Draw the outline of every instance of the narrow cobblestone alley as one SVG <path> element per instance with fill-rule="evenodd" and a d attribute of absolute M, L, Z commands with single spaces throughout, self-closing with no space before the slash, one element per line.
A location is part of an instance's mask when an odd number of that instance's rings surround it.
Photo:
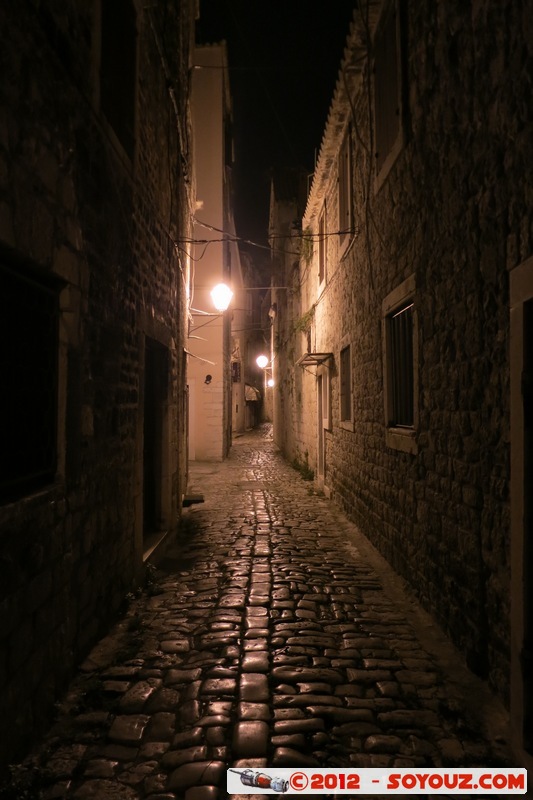
<path fill-rule="evenodd" d="M 86 800 L 210 800 L 226 797 L 227 766 L 265 767 L 300 766 L 513 766 L 505 744 L 505 715 L 478 682 L 462 669 L 457 655 L 351 523 L 279 456 L 271 438 L 269 425 L 235 440 L 229 460 L 221 464 L 196 464 L 191 471 L 191 488 L 205 494 L 205 502 L 185 510 L 180 542 L 169 549 L 145 592 L 133 599 L 124 618 L 90 654 L 59 710 L 58 720 L 30 762 L 18 773 L 19 786 L 30 778 L 43 792 L 32 796 Z"/>

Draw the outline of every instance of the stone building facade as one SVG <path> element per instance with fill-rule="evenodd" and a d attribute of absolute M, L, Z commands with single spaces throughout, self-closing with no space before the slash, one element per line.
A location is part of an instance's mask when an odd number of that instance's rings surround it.
<path fill-rule="evenodd" d="M 307 174 L 300 169 L 275 171 L 271 179 L 269 220 L 269 241 L 271 252 L 272 285 L 271 298 L 270 354 L 274 386 L 272 396 L 272 415 L 274 440 L 287 457 L 297 466 L 308 464 L 310 448 L 314 452 L 316 433 L 312 425 L 303 425 L 302 391 L 304 376 L 302 369 L 295 370 L 293 366 L 303 347 L 298 329 L 301 303 L 299 293 L 302 219 L 307 201 Z"/>
<path fill-rule="evenodd" d="M 272 334 L 277 368 L 277 440 L 288 457 L 303 462 L 321 488 L 359 525 L 454 641 L 472 670 L 485 677 L 511 708 L 515 746 L 526 764 L 531 764 L 533 718 L 531 652 L 533 572 L 531 554 L 531 449 L 530 418 L 519 375 L 531 373 L 530 334 L 533 290 L 531 208 L 531 126 L 529 117 L 533 21 L 525 3 L 462 2 L 432 3 L 388 0 L 364 3 L 355 11 L 300 232 L 277 252 L 274 284 L 290 287 L 274 296 L 278 311 Z M 279 219 L 270 235 L 284 229 Z M 511 331 L 509 306 L 515 309 Z"/>
<path fill-rule="evenodd" d="M 186 485 L 186 395 L 185 346 L 189 261 L 183 241 L 190 238 L 194 185 L 190 156 L 189 76 L 194 35 L 195 3 L 164 1 L 149 5 L 130 0 L 40 3 L 1 4 L 0 25 L 3 32 L 0 102 L 0 295 L 2 381 L 0 507 L 0 674 L 3 723 L 0 749 L 2 765 L 24 751 L 43 726 L 73 670 L 116 615 L 128 591 L 142 578 L 144 563 L 161 540 L 176 529 Z"/>
<path fill-rule="evenodd" d="M 226 457 L 231 446 L 232 390 L 230 369 L 231 349 L 231 310 L 216 313 L 210 294 L 213 288 L 221 282 L 237 290 L 242 284 L 238 248 L 222 234 L 233 228 L 231 173 L 233 159 L 232 114 L 226 42 L 196 46 L 192 82 L 192 110 L 197 189 L 194 234 L 197 243 L 193 245 L 193 302 L 188 349 L 190 356 L 188 366 L 189 406 L 189 456 L 191 460 L 220 461 Z"/>

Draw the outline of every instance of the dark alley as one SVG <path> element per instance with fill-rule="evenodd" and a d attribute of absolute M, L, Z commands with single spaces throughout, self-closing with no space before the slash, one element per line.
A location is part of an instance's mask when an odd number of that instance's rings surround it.
<path fill-rule="evenodd" d="M 230 456 L 224 463 L 198 463 L 192 466 L 191 487 L 206 500 L 185 512 L 179 540 L 169 548 L 142 595 L 133 598 L 124 619 L 91 651 L 60 708 L 58 720 L 19 776 L 18 792 L 26 781 L 45 798 L 141 800 L 210 800 L 225 797 L 227 767 L 331 766 L 336 767 L 512 766 L 505 738 L 505 713 L 484 687 L 461 666 L 461 658 L 352 523 L 281 458 L 271 438 L 271 426 L 265 425 L 235 440 Z"/>
<path fill-rule="evenodd" d="M 533 3 L 529 0 L 270 0 L 22 0 L 0 3 L 0 642 L 0 800 L 220 800 L 228 795 L 324 796 L 397 794 L 523 793 L 533 758 L 533 131 Z M 472 770 L 470 786 L 452 784 L 462 769 Z M 318 785 L 292 784 L 309 769 Z M 398 769 L 407 783 L 379 783 Z"/>

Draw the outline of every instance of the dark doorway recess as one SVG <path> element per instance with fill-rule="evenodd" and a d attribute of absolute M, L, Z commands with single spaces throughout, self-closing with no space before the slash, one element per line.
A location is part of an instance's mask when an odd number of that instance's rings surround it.
<path fill-rule="evenodd" d="M 10 502 L 35 491 L 54 481 L 57 465 L 57 412 L 59 291 L 58 286 L 17 265 L 12 267 L 0 261 L 0 372 L 2 387 L 0 394 L 0 502 Z"/>
<path fill-rule="evenodd" d="M 146 337 L 145 354 L 144 411 L 143 479 L 144 480 L 143 501 L 144 537 L 161 530 L 163 525 L 162 493 L 163 473 L 163 432 L 167 407 L 168 381 L 168 349 L 153 339 Z"/>
<path fill-rule="evenodd" d="M 533 299 L 524 303 L 524 358 L 522 378 L 522 392 L 524 408 L 524 485 L 523 489 L 524 503 L 524 642 L 522 656 L 522 667 L 524 686 L 524 744 L 527 751 L 533 754 Z"/>

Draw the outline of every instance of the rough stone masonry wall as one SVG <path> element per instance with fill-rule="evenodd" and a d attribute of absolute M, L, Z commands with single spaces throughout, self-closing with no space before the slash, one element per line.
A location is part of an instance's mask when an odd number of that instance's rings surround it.
<path fill-rule="evenodd" d="M 273 354 L 276 386 L 273 400 L 274 406 L 274 435 L 276 443 L 286 458 L 296 466 L 303 467 L 313 459 L 315 430 L 303 422 L 310 420 L 308 404 L 313 402 L 314 394 L 304 391 L 304 372 L 294 364 L 307 350 L 307 337 L 300 328 L 302 304 L 307 302 L 300 297 L 300 278 L 298 268 L 298 258 L 301 242 L 292 229 L 292 222 L 296 217 L 296 204 L 289 206 L 292 213 L 288 213 L 281 201 L 276 206 L 277 213 L 272 230 L 282 243 L 280 246 L 274 238 L 273 285 L 289 288 L 276 291 L 272 297 L 278 309 L 274 321 Z"/>
<path fill-rule="evenodd" d="M 0 676 L 3 717 L 0 768 L 22 754 L 45 724 L 72 671 L 116 615 L 140 568 L 134 542 L 138 466 L 143 333 L 164 331 L 170 342 L 171 447 L 182 446 L 172 479 L 175 518 L 184 488 L 184 361 L 183 357 L 184 283 L 169 236 L 180 238 L 188 205 L 183 188 L 183 164 L 178 158 L 177 129 L 157 48 L 146 15 L 140 21 L 139 159 L 134 174 L 93 104 L 93 4 L 73 4 L 60 0 L 52 8 L 29 3 L 1 5 L 0 18 L 3 37 L 0 98 L 0 235 L 3 260 L 24 258 L 42 272 L 61 276 L 65 286 L 60 297 L 59 410 L 59 480 L 31 496 L 0 507 Z M 181 61 L 170 65 L 180 77 L 178 103 L 185 97 L 189 37 L 183 34 L 180 47 L 172 51 Z M 165 4 L 165 36 L 190 23 L 190 4 L 182 4 L 180 21 L 172 4 Z"/>
<path fill-rule="evenodd" d="M 338 360 L 341 338 L 348 334 L 353 354 L 354 432 L 339 427 L 338 361 L 332 377 L 333 429 L 327 436 L 326 481 L 336 499 L 398 571 L 411 583 L 425 607 L 430 610 L 462 651 L 470 667 L 488 678 L 502 697 L 507 698 L 509 682 L 510 599 L 509 594 L 509 336 L 507 271 L 531 254 L 531 186 L 526 179 L 532 142 L 527 123 L 532 36 L 525 3 L 408 3 L 405 34 L 407 79 L 406 145 L 379 191 L 367 183 L 368 153 L 354 136 L 354 193 L 357 236 L 348 254 L 340 261 L 336 237 L 329 239 L 330 282 L 315 311 L 317 349 L 332 350 Z M 383 298 L 410 275 L 415 275 L 419 334 L 418 453 L 413 455 L 386 447 L 384 422 L 381 306 Z M 356 102 L 359 132 L 368 137 L 368 110 L 365 78 Z M 335 225 L 336 188 L 332 180 L 328 195 L 328 212 Z"/>

